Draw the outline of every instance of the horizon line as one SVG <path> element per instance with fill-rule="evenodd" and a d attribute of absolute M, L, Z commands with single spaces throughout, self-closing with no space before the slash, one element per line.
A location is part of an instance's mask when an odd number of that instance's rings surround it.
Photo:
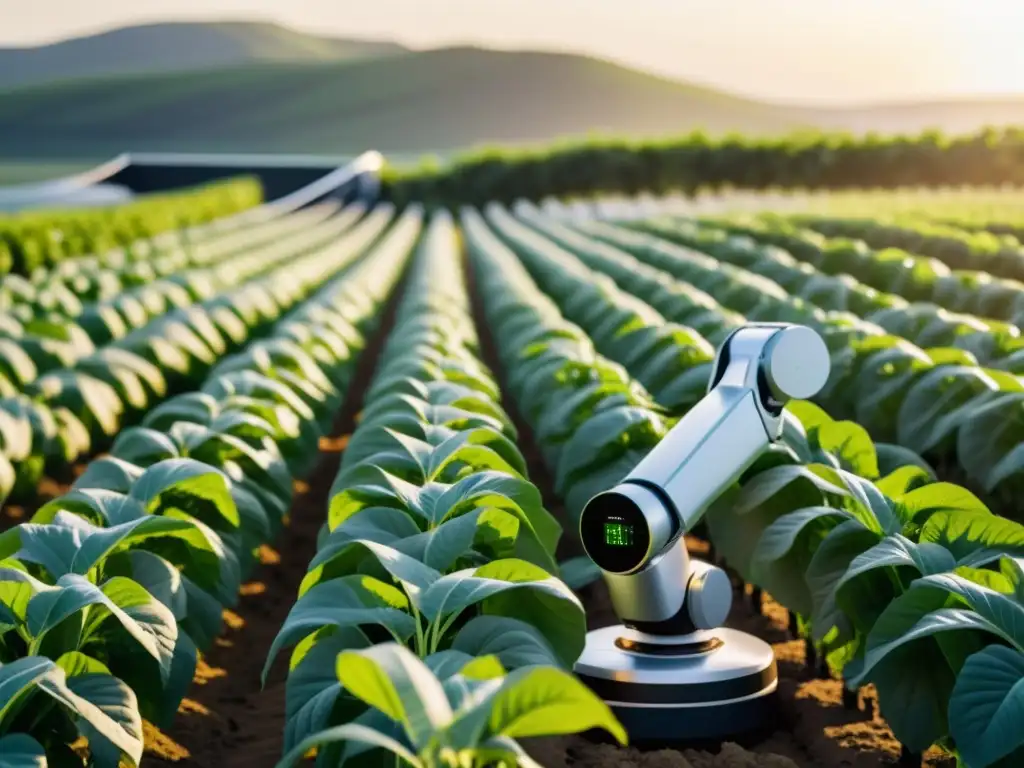
<path fill-rule="evenodd" d="M 180 26 L 250 25 L 274 27 L 310 37 L 329 40 L 342 40 L 370 44 L 395 45 L 415 54 L 471 47 L 483 51 L 530 54 L 548 54 L 581 57 L 604 62 L 677 85 L 712 91 L 724 96 L 755 102 L 762 105 L 783 108 L 831 112 L 862 111 L 900 107 L 924 107 L 950 103 L 996 103 L 1024 99 L 1024 91 L 989 92 L 935 91 L 928 93 L 916 93 L 870 100 L 846 101 L 817 98 L 799 98 L 779 99 L 721 85 L 691 76 L 684 77 L 614 56 L 571 47 L 548 47 L 508 46 L 471 39 L 467 40 L 456 38 L 433 45 L 420 45 L 394 37 L 333 34 L 310 30 L 259 13 L 245 16 L 220 16 L 208 18 L 162 17 L 147 21 L 110 25 L 98 25 L 90 30 L 24 44 L 0 42 L 0 52 L 31 51 L 126 30 L 173 25 Z M 79 80 L 73 77 L 41 81 L 0 91 L 20 90 L 54 83 Z M 331 61 L 295 60 L 296 64 L 323 65 Z M 138 73 L 142 76 L 159 72 L 194 71 L 186 67 L 181 70 L 160 70 Z M 118 77 L 123 73 L 111 73 L 110 77 Z M 94 80 L 101 76 L 80 79 Z"/>

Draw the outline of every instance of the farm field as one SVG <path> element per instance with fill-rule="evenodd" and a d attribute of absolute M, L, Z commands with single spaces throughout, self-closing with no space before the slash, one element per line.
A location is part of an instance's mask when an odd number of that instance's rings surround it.
<path fill-rule="evenodd" d="M 397 195 L 375 203 L 323 199 L 286 208 L 263 205 L 252 180 L 240 179 L 129 204 L 129 213 L 16 230 L 0 298 L 0 768 L 31 765 L 258 766 L 296 763 L 315 746 L 320 765 L 351 764 L 481 765 L 498 757 L 555 768 L 768 768 L 911 765 L 1010 768 L 1024 764 L 1019 712 L 1024 708 L 1024 451 L 1024 231 L 1019 192 L 855 193 L 736 198 L 703 207 L 651 196 L 604 201 L 517 200 L 437 207 Z M 692 553 L 727 567 L 737 594 L 727 623 L 770 642 L 780 664 L 777 721 L 771 731 L 741 745 L 621 746 L 621 724 L 570 672 L 588 630 L 616 622 L 607 591 L 582 553 L 576 526 L 585 501 L 622 478 L 704 394 L 717 345 L 748 320 L 799 322 L 817 329 L 829 347 L 833 374 L 818 397 L 789 405 L 783 444 L 753 466 L 686 540 Z M 90 246 L 37 245 L 38 231 L 88 230 Z"/>

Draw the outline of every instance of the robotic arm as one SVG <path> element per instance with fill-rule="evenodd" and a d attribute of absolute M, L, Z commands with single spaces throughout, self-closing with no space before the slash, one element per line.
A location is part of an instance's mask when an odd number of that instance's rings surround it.
<path fill-rule="evenodd" d="M 788 400 L 810 398 L 826 384 L 830 367 L 828 350 L 820 336 L 807 326 L 761 323 L 744 326 L 733 332 L 718 350 L 707 394 L 617 486 L 590 499 L 581 516 L 580 533 L 586 553 L 602 570 L 617 614 L 628 628 L 650 635 L 684 635 L 721 626 L 731 608 L 732 588 L 725 573 L 714 566 L 689 559 L 682 536 L 700 521 L 708 508 L 782 434 L 782 411 Z"/>

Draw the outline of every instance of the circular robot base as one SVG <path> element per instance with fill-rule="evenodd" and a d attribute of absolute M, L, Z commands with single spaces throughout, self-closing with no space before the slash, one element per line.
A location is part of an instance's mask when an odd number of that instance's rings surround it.
<path fill-rule="evenodd" d="M 588 633 L 585 649 L 575 666 L 576 675 L 609 705 L 627 731 L 631 742 L 718 740 L 730 739 L 765 729 L 775 718 L 775 694 L 778 682 L 776 664 L 772 648 L 762 640 L 736 630 L 721 628 L 676 638 L 650 637 L 617 624 Z"/>

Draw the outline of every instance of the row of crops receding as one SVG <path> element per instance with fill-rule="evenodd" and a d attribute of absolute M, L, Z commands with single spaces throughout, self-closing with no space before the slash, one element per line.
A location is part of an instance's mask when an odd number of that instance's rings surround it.
<path fill-rule="evenodd" d="M 0 274 L 31 275 L 40 267 L 49 268 L 67 259 L 93 254 L 109 254 L 117 259 L 142 260 L 151 258 L 161 251 L 171 251 L 188 242 L 193 228 L 257 206 L 263 201 L 262 187 L 256 178 L 240 177 L 210 183 L 194 188 L 142 195 L 129 202 L 84 209 L 30 211 L 0 216 Z M 154 240 L 154 236 L 167 233 L 166 237 Z"/>
<path fill-rule="evenodd" d="M 559 198 L 619 194 L 686 192 L 727 189 L 800 189 L 827 190 L 976 185 L 1024 184 L 1024 129 L 1010 128 L 952 138 L 932 131 L 915 136 L 890 136 L 805 133 L 778 138 L 725 137 L 711 138 L 702 133 L 658 141 L 602 139 L 572 141 L 547 148 L 477 150 L 446 163 L 426 162 L 415 168 L 390 170 L 385 176 L 385 196 L 399 205 L 413 200 L 454 208 L 460 205 L 482 205 L 492 200 L 508 204 L 519 198 L 538 201 L 550 195 Z"/>
<path fill-rule="evenodd" d="M 600 221 L 563 207 L 495 204 L 427 214 L 425 207 L 326 203 L 202 230 L 187 244 L 133 258 L 85 257 L 3 283 L 6 310 L 0 318 L 0 478 L 5 496 L 35 511 L 0 534 L 0 767 L 146 764 L 143 721 L 168 728 L 266 545 L 289 525 L 296 480 L 311 477 L 321 444 L 343 407 L 360 412 L 323 505 L 310 511 L 322 526 L 291 609 L 269 647 L 244 649 L 265 657 L 264 679 L 286 666 L 280 722 L 283 750 L 260 764 L 294 765 L 315 750 L 318 766 L 391 763 L 423 767 L 533 764 L 530 738 L 601 730 L 621 744 L 627 735 L 608 707 L 571 674 L 587 633 L 588 590 L 598 574 L 586 559 L 571 558 L 579 514 L 591 495 L 619 481 L 705 393 L 717 345 L 745 321 L 795 321 L 816 328 L 830 349 L 833 374 L 819 397 L 788 407 L 784 435 L 709 512 L 701 531 L 733 574 L 786 606 L 808 648 L 852 691 L 871 684 L 895 737 L 913 754 L 938 747 L 971 768 L 1010 768 L 1024 761 L 1024 528 L 1014 501 L 1023 482 L 1019 312 L 1013 259 L 925 254 L 866 230 L 862 241 L 832 218 L 766 216 Z M 71 482 L 57 498 L 38 503 L 43 476 Z M 355 371 L 368 364 L 374 372 L 364 392 Z M 542 497 L 535 473 L 552 478 Z M 484 336 L 497 367 L 485 364 Z M 518 433 L 512 408 L 531 435 Z"/>

